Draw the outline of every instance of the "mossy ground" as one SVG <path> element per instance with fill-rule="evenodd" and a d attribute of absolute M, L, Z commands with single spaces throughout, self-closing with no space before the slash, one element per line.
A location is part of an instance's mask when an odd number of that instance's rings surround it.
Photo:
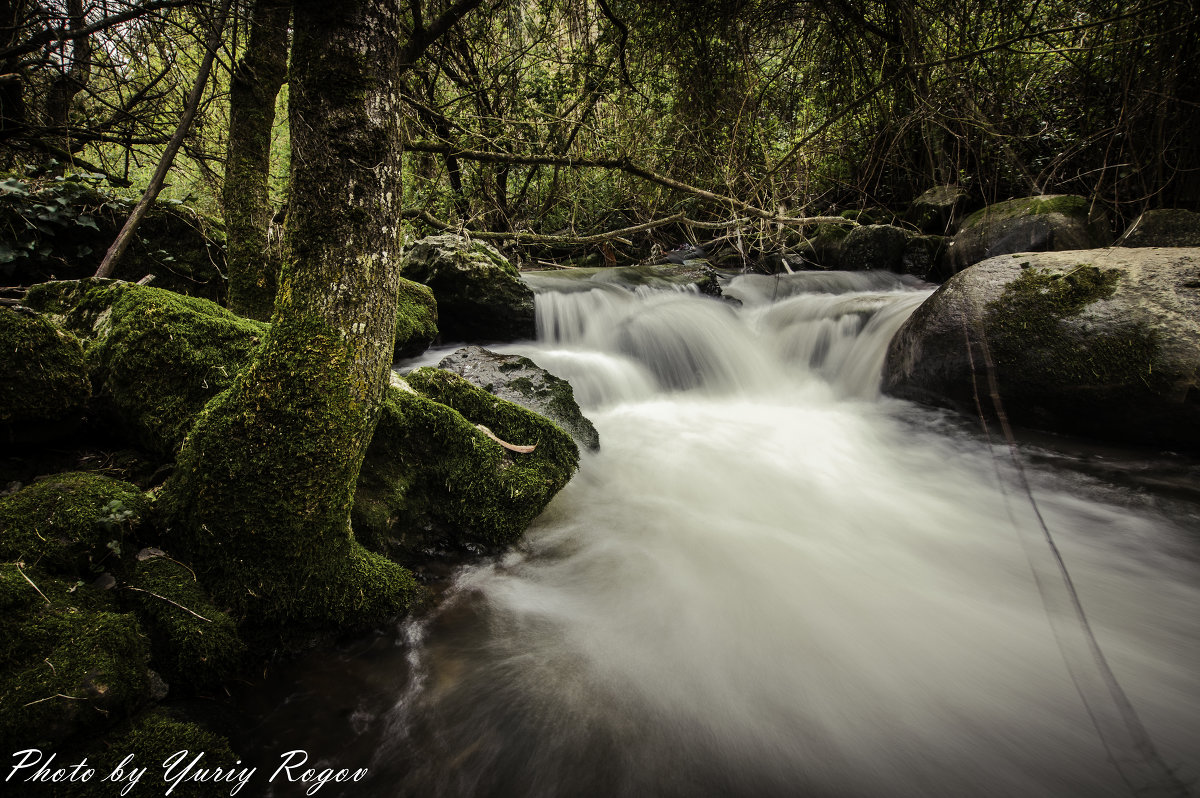
<path fill-rule="evenodd" d="M 147 643 L 133 615 L 117 612 L 112 596 L 80 582 L 57 579 L 37 568 L 7 562 L 0 566 L 0 630 L 6 643 L 0 657 L 0 747 L 10 751 L 20 747 L 52 746 L 105 728 L 140 709 L 150 700 Z"/>
<path fill-rule="evenodd" d="M 66 473 L 50 477 L 0 499 L 0 560 L 23 561 L 57 574 L 91 576 L 113 565 L 129 531 L 147 512 L 148 504 L 143 494 L 132 485 L 100 475 L 87 473 Z"/>

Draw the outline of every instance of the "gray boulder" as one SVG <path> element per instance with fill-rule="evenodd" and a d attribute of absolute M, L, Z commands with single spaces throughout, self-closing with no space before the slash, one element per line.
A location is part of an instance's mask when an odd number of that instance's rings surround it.
<path fill-rule="evenodd" d="M 1200 247 L 1200 213 L 1177 209 L 1160 209 L 1143 212 L 1130 226 L 1116 244 L 1127 247 Z"/>
<path fill-rule="evenodd" d="M 438 325 L 445 341 L 505 341 L 533 338 L 536 333 L 533 292 L 521 281 L 518 269 L 493 247 L 480 241 L 470 241 L 453 233 L 424 238 L 405 251 L 401 275 L 431 288 L 437 303 Z"/>
<path fill-rule="evenodd" d="M 1086 198 L 1072 195 L 1047 195 L 1006 201 L 989 206 L 969 216 L 947 247 L 947 265 L 951 274 L 990 257 L 1012 253 L 1090 249 L 1108 245 L 1111 241 L 1107 220 L 1102 211 L 1093 208 Z"/>
<path fill-rule="evenodd" d="M 1200 249 L 1118 249 L 1019 254 L 991 258 L 953 276 L 908 319 L 889 345 L 883 376 L 883 390 L 893 395 L 974 413 L 976 388 L 990 414 L 988 375 L 992 370 L 1006 414 L 1017 424 L 1113 441 L 1200 450 Z"/>
<path fill-rule="evenodd" d="M 457 374 L 473 384 L 496 396 L 524 407 L 552 421 L 573 437 L 578 444 L 592 450 L 599 449 L 599 437 L 593 425 L 581 412 L 569 383 L 540 367 L 525 356 L 499 354 L 475 345 L 457 350 L 440 362 L 438 368 Z"/>

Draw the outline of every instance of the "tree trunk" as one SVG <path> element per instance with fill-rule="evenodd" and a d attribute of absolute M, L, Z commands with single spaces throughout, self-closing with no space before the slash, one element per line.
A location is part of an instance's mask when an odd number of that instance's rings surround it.
<path fill-rule="evenodd" d="M 206 575 L 209 588 L 253 623 L 339 629 L 378 622 L 402 611 L 415 589 L 410 575 L 394 563 L 366 551 L 353 538 L 349 518 L 357 476 L 378 417 L 390 367 L 399 281 L 401 174 L 398 95 L 400 18 L 396 0 L 295 0 L 290 105 L 293 156 L 287 237 L 289 244 L 269 336 L 258 356 L 231 389 L 210 402 L 185 442 L 175 472 L 159 500 L 172 531 Z"/>
<path fill-rule="evenodd" d="M 275 117 L 276 99 L 287 73 L 287 29 L 291 8 L 290 0 L 255 0 L 247 49 L 231 79 L 229 139 L 222 197 L 228 240 L 229 306 L 235 313 L 265 321 L 271 316 L 278 280 L 278 260 L 270 255 L 268 233 L 272 212 L 268 195 L 271 138 Z"/>

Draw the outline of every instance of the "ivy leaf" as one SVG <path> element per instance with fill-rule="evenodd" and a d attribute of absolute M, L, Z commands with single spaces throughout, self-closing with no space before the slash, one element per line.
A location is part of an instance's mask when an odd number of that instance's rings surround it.
<path fill-rule="evenodd" d="M 99 227 L 92 216 L 84 214 L 82 214 L 75 218 L 75 224 L 81 226 L 89 228 L 94 230 L 99 231 Z"/>
<path fill-rule="evenodd" d="M 30 193 L 27 188 L 26 184 L 18 179 L 14 178 L 8 178 L 0 183 L 0 190 L 7 194 L 16 194 L 26 196 Z"/>
<path fill-rule="evenodd" d="M 0 264 L 5 263 L 10 263 L 17 259 L 18 254 L 6 244 L 0 242 Z"/>

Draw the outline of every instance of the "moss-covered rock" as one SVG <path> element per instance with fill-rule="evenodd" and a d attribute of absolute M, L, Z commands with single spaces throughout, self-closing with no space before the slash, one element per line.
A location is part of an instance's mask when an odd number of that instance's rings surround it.
<path fill-rule="evenodd" d="M 403 277 L 429 286 L 437 300 L 438 324 L 444 339 L 450 341 L 501 341 L 534 338 L 535 333 L 534 294 L 521 280 L 518 270 L 496 249 L 481 241 L 469 241 L 456 235 L 447 234 L 424 238 L 404 251 Z"/>
<path fill-rule="evenodd" d="M 842 270 L 842 250 L 845 240 L 853 228 L 852 224 L 822 224 L 816 226 L 812 234 L 795 248 L 795 254 L 811 267 L 826 270 Z"/>
<path fill-rule="evenodd" d="M 24 440 L 35 434 L 41 436 L 56 431 L 70 431 L 69 422 L 80 418 L 92 391 L 81 346 L 73 336 L 58 329 L 41 315 L 8 307 L 0 307 L 0 440 Z"/>
<path fill-rule="evenodd" d="M 73 764 L 86 756 L 89 767 L 95 768 L 96 776 L 89 781 L 54 785 L 49 791 L 35 794 L 64 798 L 115 798 L 128 783 L 132 768 L 149 768 L 129 794 L 133 797 L 159 795 L 170 789 L 170 798 L 211 798 L 215 795 L 229 795 L 239 784 L 238 777 L 248 768 L 232 750 L 228 739 L 189 719 L 180 711 L 166 707 L 155 707 L 116 728 L 102 740 L 82 749 L 78 755 L 69 758 Z M 216 787 L 212 781 L 198 783 L 194 781 L 165 782 L 164 762 L 178 757 L 181 750 L 188 753 L 173 773 L 178 774 L 198 755 L 203 754 L 201 761 L 190 773 L 194 774 L 200 769 L 221 768 L 224 774 L 235 773 L 231 780 Z M 256 794 L 255 785 L 265 784 L 270 775 L 256 772 L 236 794 L 243 796 Z M 123 781 L 103 781 L 130 756 L 134 757 L 122 767 Z"/>
<path fill-rule="evenodd" d="M 934 186 L 913 200 L 906 215 L 908 222 L 925 234 L 944 236 L 953 233 L 956 225 L 969 201 L 969 193 L 961 187 L 952 185 Z"/>
<path fill-rule="evenodd" d="M 394 359 L 398 360 L 418 356 L 428 348 L 438 336 L 438 325 L 437 305 L 433 292 L 427 286 L 402 278 L 400 282 L 397 312 L 397 321 L 395 339 Z"/>
<path fill-rule="evenodd" d="M 141 446 L 164 457 L 171 458 L 205 404 L 232 383 L 270 331 L 268 325 L 239 317 L 209 301 L 184 296 L 161 289 L 122 282 L 90 279 L 42 284 L 30 289 L 25 302 L 53 317 L 83 340 L 99 409 L 115 418 Z"/>
<path fill-rule="evenodd" d="M 124 599 L 133 609 L 151 640 L 152 666 L 172 685 L 186 690 L 211 688 L 232 677 L 244 660 L 246 649 L 231 618 L 214 606 L 192 570 L 159 552 L 143 552 L 138 555 L 138 560 L 122 593 Z"/>
<path fill-rule="evenodd" d="M 1200 213 L 1179 209 L 1158 209 L 1144 212 L 1129 227 L 1117 242 L 1119 246 L 1134 247 L 1200 247 Z"/>
<path fill-rule="evenodd" d="M 1077 433 L 1104 440 L 1200 450 L 1200 249 L 1119 249 L 1027 254 L 993 257 L 954 276 L 912 315 L 889 345 L 883 387 L 891 394 L 975 413 L 975 390 L 985 397 L 985 410 L 991 413 L 987 384 L 989 356 L 1004 408 L 1014 423 L 1055 431 Z"/>
<path fill-rule="evenodd" d="M 1072 195 L 1048 195 L 1011 200 L 985 207 L 968 217 L 948 245 L 946 264 L 951 274 L 990 257 L 1013 253 L 1089 249 L 1108 245 L 1112 239 L 1105 214 L 1084 197 Z"/>
<path fill-rule="evenodd" d="M 0 497 L 0 560 L 19 561 L 37 565 L 53 573 L 73 576 L 111 567 L 127 536 L 149 508 L 144 495 L 136 486 L 97 474 L 77 472 L 56 475 L 42 480 L 8 496 Z"/>
<path fill-rule="evenodd" d="M 370 545 L 397 553 L 421 553 L 440 548 L 498 547 L 512 543 L 572 476 L 578 464 L 578 448 L 572 439 L 552 422 L 522 407 L 496 397 L 449 372 L 424 367 L 389 390 L 381 419 L 360 474 L 353 518 L 356 531 Z M 499 439 L 513 445 L 537 447 L 528 453 L 510 451 L 478 428 L 483 425 Z"/>
<path fill-rule="evenodd" d="M 599 449 L 599 437 L 593 425 L 582 413 L 574 397 L 574 391 L 569 383 L 540 367 L 526 356 L 499 354 L 477 346 L 461 348 L 441 361 L 439 368 L 452 372 L 494 395 L 524 407 L 552 421 L 571 435 L 579 445 L 594 450 Z"/>
<path fill-rule="evenodd" d="M 914 235 L 909 237 L 902 255 L 898 271 L 903 274 L 908 274 L 924 279 L 929 279 L 937 273 L 939 264 L 945 256 L 947 238 L 937 235 Z"/>
<path fill-rule="evenodd" d="M 904 230 L 890 225 L 880 224 L 872 224 L 852 228 L 841 243 L 840 268 L 851 271 L 874 270 L 899 271 L 909 236 Z"/>
<path fill-rule="evenodd" d="M 51 746 L 101 730 L 131 715 L 150 700 L 150 683 L 145 640 L 134 616 L 112 611 L 110 598 L 81 583 L 56 579 L 37 568 L 26 568 L 17 563 L 0 564 L 0 633 L 6 643 L 0 653 L 0 747 L 10 751 L 19 748 Z"/>

